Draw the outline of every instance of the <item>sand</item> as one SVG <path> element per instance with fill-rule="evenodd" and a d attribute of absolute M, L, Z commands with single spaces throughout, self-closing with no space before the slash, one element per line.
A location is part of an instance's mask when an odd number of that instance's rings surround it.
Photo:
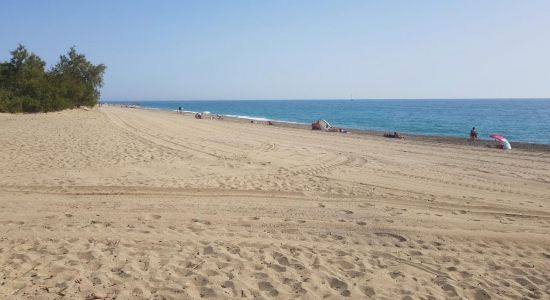
<path fill-rule="evenodd" d="M 480 147 L 325 132 L 214 120 L 195 120 L 191 116 L 168 112 L 112 107 L 30 115 L 0 115 L 0 299 L 185 299 L 189 298 L 338 299 L 495 299 L 550 298 L 550 152 L 514 150 L 508 152 Z"/>

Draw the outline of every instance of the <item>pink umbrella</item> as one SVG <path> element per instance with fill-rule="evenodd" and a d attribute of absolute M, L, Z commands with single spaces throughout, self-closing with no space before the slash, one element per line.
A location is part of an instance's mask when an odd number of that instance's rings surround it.
<path fill-rule="evenodd" d="M 507 139 L 502 136 L 494 134 L 491 134 L 490 137 L 501 142 L 502 146 L 502 148 L 506 150 L 510 150 L 511 149 L 511 145 L 510 144 L 507 140 Z"/>
<path fill-rule="evenodd" d="M 506 139 L 502 136 L 494 134 L 489 135 L 490 137 L 499 141 L 504 141 L 502 140 L 506 141 Z"/>

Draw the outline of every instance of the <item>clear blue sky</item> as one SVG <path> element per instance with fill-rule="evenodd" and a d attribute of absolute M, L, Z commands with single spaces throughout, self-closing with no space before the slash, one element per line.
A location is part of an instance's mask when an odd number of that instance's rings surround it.
<path fill-rule="evenodd" d="M 103 100 L 248 99 L 282 99 L 349 98 L 350 94 L 355 98 L 441 98 L 550 97 L 550 0 L 440 1 L 300 1 L 294 0 L 266 1 L 48 1 L 0 0 L 0 60 L 6 60 L 11 50 L 20 42 L 52 64 L 73 45 L 95 62 L 108 65 L 102 96 Z"/>

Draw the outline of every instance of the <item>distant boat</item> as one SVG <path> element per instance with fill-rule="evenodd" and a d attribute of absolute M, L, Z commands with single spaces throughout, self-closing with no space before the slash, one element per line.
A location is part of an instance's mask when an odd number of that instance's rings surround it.
<path fill-rule="evenodd" d="M 354 101 L 353 96 L 354 95 L 350 94 L 350 101 Z"/>

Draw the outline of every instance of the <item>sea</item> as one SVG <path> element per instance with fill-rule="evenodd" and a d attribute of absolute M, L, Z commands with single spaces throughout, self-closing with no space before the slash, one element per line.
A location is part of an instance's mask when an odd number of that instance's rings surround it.
<path fill-rule="evenodd" d="M 175 111 L 181 106 L 184 111 L 193 112 L 209 112 L 228 116 L 267 121 L 268 120 L 304 124 L 309 124 L 318 119 L 324 119 L 334 126 L 349 129 L 358 129 L 421 135 L 468 138 L 471 127 L 476 127 L 480 139 L 490 139 L 489 134 L 498 134 L 504 136 L 511 142 L 522 142 L 542 144 L 550 144 L 550 99 L 509 99 L 409 100 L 349 100 L 218 100 L 154 101 L 122 101 L 110 102 L 138 105 L 145 108 Z"/>

